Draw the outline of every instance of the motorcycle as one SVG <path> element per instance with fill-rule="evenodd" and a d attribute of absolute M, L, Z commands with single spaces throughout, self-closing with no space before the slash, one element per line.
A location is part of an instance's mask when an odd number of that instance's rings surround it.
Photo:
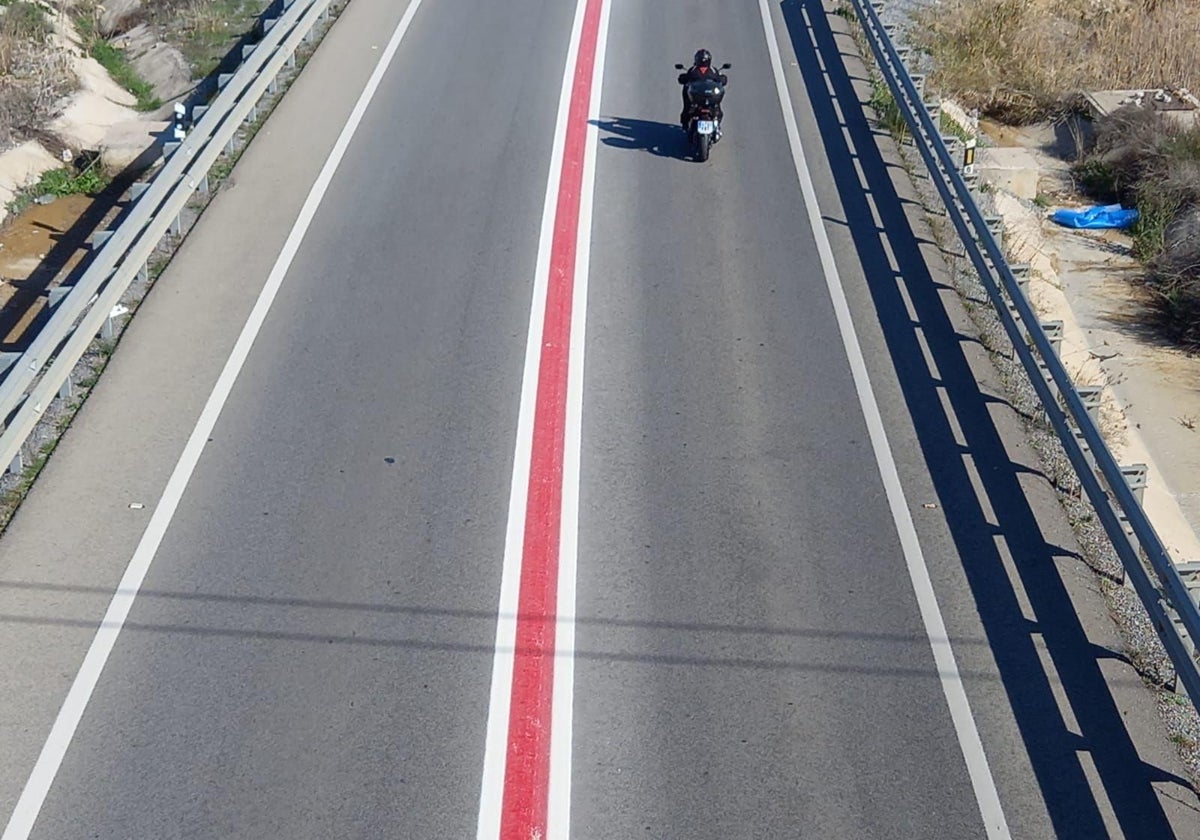
<path fill-rule="evenodd" d="M 685 83 L 685 90 L 689 106 L 687 133 L 695 159 L 702 162 L 708 160 L 711 145 L 718 143 L 721 137 L 720 105 L 725 92 L 723 84 L 714 79 L 700 79 Z M 727 63 L 720 66 L 720 71 L 731 69 L 731 64 Z M 674 64 L 677 70 L 686 70 L 683 64 Z"/>

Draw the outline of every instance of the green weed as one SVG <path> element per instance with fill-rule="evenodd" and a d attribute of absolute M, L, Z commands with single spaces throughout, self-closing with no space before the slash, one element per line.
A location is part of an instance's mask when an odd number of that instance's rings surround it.
<path fill-rule="evenodd" d="M 884 127 L 900 142 L 908 136 L 908 127 L 901 113 L 900 108 L 886 84 L 881 79 L 872 79 L 872 94 L 869 100 L 869 104 L 875 112 L 880 123 Z"/>
<path fill-rule="evenodd" d="M 153 86 L 139 76 L 123 52 L 105 40 L 97 38 L 90 43 L 89 54 L 99 62 L 116 82 L 135 96 L 137 100 L 137 109 L 141 111 L 153 111 L 162 106 L 161 100 L 155 95 Z"/>

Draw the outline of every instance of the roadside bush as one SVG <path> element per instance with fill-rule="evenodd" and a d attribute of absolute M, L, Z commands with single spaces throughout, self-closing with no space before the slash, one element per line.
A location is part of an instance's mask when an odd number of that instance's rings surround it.
<path fill-rule="evenodd" d="M 0 150 L 26 138 L 50 118 L 61 99 L 71 88 L 75 81 L 67 55 L 49 45 L 48 38 L 53 26 L 41 7 L 23 0 L 16 0 L 6 5 L 0 17 Z"/>
<path fill-rule="evenodd" d="M 1080 92 L 1101 89 L 1179 86 L 1200 90 L 1200 17 L 1192 0 L 983 0 L 943 0 L 917 13 L 907 39 L 934 58 L 932 81 L 938 90 L 987 115 L 1011 124 L 1032 122 L 1072 110 Z"/>
<path fill-rule="evenodd" d="M 1096 122 L 1094 145 L 1074 168 L 1079 184 L 1098 201 L 1117 201 L 1138 208 L 1140 217 L 1132 231 L 1134 256 L 1146 264 L 1145 286 L 1158 327 L 1173 341 L 1200 351 L 1200 125 L 1188 126 L 1147 109 L 1127 106 Z"/>

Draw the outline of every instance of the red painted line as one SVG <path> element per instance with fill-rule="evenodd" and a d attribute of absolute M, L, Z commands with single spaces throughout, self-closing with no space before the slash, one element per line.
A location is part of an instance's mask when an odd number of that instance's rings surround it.
<path fill-rule="evenodd" d="M 587 0 L 574 72 L 554 225 L 536 398 L 518 606 L 507 754 L 501 816 L 500 840 L 527 840 L 546 837 L 549 799 L 550 744 L 564 452 L 572 306 L 589 109 L 603 0 Z"/>

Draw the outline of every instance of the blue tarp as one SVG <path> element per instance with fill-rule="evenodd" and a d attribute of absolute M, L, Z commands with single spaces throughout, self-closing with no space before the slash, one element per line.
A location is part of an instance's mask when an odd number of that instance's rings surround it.
<path fill-rule="evenodd" d="M 1139 216 L 1137 209 L 1127 209 L 1118 204 L 1078 209 L 1058 209 L 1050 217 L 1057 223 L 1067 227 L 1083 229 L 1124 229 L 1132 225 Z"/>

